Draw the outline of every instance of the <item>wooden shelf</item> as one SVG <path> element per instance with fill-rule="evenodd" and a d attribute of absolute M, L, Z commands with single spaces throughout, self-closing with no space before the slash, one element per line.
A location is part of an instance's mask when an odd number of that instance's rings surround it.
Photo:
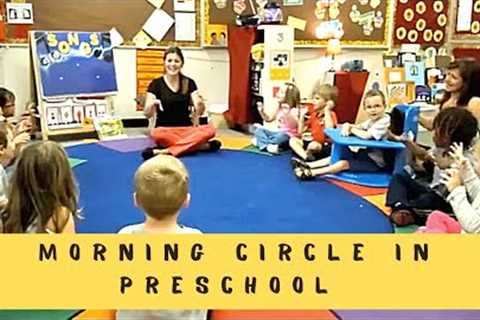
<path fill-rule="evenodd" d="M 89 133 L 95 131 L 95 129 L 93 125 L 89 125 L 87 126 L 76 128 L 60 129 L 52 130 L 48 130 L 48 134 L 49 136 L 60 135 L 79 134 L 84 133 Z"/>

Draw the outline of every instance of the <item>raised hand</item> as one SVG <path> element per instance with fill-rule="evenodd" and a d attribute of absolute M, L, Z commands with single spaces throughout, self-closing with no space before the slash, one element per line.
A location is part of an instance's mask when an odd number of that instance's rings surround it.
<path fill-rule="evenodd" d="M 454 163 L 457 168 L 462 169 L 465 164 L 467 159 L 464 156 L 464 152 L 463 143 L 458 143 L 454 142 L 450 147 L 448 154 L 453 158 L 455 162 Z"/>
<path fill-rule="evenodd" d="M 463 183 L 459 170 L 456 168 L 449 168 L 451 169 L 446 169 L 441 175 L 440 183 L 444 184 L 447 188 L 449 192 L 451 192 L 457 187 L 463 185 Z"/>

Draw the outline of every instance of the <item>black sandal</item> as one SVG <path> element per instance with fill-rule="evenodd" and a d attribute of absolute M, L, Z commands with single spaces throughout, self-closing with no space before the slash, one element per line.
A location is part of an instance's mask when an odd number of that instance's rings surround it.
<path fill-rule="evenodd" d="M 218 151 L 221 147 L 222 145 L 220 141 L 218 140 L 211 140 L 207 142 L 209 148 L 204 151 L 210 152 L 214 152 Z"/>
<path fill-rule="evenodd" d="M 301 165 L 294 168 L 294 173 L 297 178 L 302 181 L 305 181 L 312 180 L 315 178 L 310 167 Z"/>

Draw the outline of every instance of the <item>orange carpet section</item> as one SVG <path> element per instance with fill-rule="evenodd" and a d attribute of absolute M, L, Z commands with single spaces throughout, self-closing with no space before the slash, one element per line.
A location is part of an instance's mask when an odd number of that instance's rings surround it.
<path fill-rule="evenodd" d="M 115 320 L 115 316 L 116 310 L 85 310 L 85 311 L 76 316 L 76 317 L 72 318 L 72 320 Z"/>
<path fill-rule="evenodd" d="M 273 311 L 251 310 L 253 311 L 243 310 L 218 310 L 212 312 L 211 316 L 211 320 L 239 320 L 237 319 L 248 320 L 255 319 L 255 320 L 278 319 L 289 319 L 304 320 L 308 319 L 313 320 L 336 320 L 337 318 L 333 313 L 327 310 L 297 310 L 293 311 L 291 310 Z"/>
<path fill-rule="evenodd" d="M 367 196 L 385 194 L 387 190 L 387 188 L 376 188 L 357 185 L 332 179 L 328 179 L 328 181 L 353 193 L 360 196 Z"/>
<path fill-rule="evenodd" d="M 368 201 L 374 205 L 387 215 L 390 215 L 390 208 L 385 206 L 386 196 L 386 194 L 383 194 L 379 195 L 365 196 L 364 199 Z"/>
<path fill-rule="evenodd" d="M 278 319 L 319 320 L 337 320 L 337 317 L 331 312 L 327 310 L 296 310 L 274 311 L 268 310 L 264 311 L 260 310 L 215 310 L 217 311 L 212 311 L 210 320 L 233 320 L 244 319 L 248 320 L 253 319 L 263 320 L 270 319 Z M 115 310 L 86 310 L 72 319 L 76 320 L 115 320 Z"/>

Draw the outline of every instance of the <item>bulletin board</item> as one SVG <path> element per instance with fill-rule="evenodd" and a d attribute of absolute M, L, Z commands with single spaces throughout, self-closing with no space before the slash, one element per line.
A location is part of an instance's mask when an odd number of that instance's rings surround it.
<path fill-rule="evenodd" d="M 390 0 L 376 0 L 372 1 L 358 0 L 352 0 L 348 1 L 337 0 L 336 3 L 338 10 L 334 10 L 334 15 L 343 25 L 344 35 L 341 40 L 343 45 L 364 46 L 375 46 L 382 47 L 388 45 L 388 30 L 391 18 L 390 5 Z M 322 20 L 318 19 L 316 12 L 318 1 L 311 0 L 297 1 L 303 5 L 282 5 L 286 2 L 295 3 L 295 1 L 285 1 L 276 1 L 282 7 L 283 13 L 283 23 L 287 23 L 289 15 L 290 16 L 306 21 L 305 30 L 295 29 L 295 44 L 308 46 L 311 45 L 324 45 L 326 41 L 317 39 L 315 35 L 315 30 Z M 219 9 L 215 4 L 215 0 L 207 0 L 205 4 L 205 39 L 208 38 L 209 25 L 235 25 L 235 14 L 233 10 L 233 1 L 227 1 L 226 7 Z M 362 21 L 368 20 L 371 21 L 371 30 L 365 31 L 363 25 L 359 23 L 355 17 L 362 16 Z M 248 6 L 244 14 L 252 13 L 252 9 Z M 323 21 L 327 19 L 333 20 L 331 16 L 330 18 L 324 18 Z M 352 11 L 354 11 L 353 18 L 352 22 Z M 251 3 L 257 3 L 252 0 Z"/>
<path fill-rule="evenodd" d="M 480 41 L 480 0 L 472 0 L 472 5 L 468 13 L 460 11 L 459 8 L 461 0 L 457 0 L 457 5 L 455 27 L 455 32 L 453 36 L 454 40 L 463 40 L 463 39 Z M 470 21 L 470 29 L 467 31 L 458 31 L 457 26 L 459 18 L 463 20 L 467 20 L 465 19 L 469 18 L 463 15 L 469 15 Z M 458 16 L 461 15 L 461 17 Z"/>
<path fill-rule="evenodd" d="M 409 44 L 417 43 L 423 46 L 431 46 L 438 47 L 443 46 L 447 39 L 448 16 L 449 0 L 396 0 L 395 6 L 396 6 L 394 23 L 393 42 L 394 45 Z"/>
<path fill-rule="evenodd" d="M 118 30 L 125 40 L 124 45 L 133 45 L 133 39 L 156 8 L 146 0 L 84 0 L 80 1 L 64 0 L 47 1 L 43 0 L 25 0 L 33 5 L 34 24 L 28 25 L 15 25 L 5 24 L 5 34 L 7 42 L 22 42 L 27 43 L 28 30 L 58 30 L 81 31 L 96 31 L 101 30 L 108 31 L 114 27 Z M 200 47 L 200 24 L 201 20 L 200 13 L 200 0 L 188 0 L 194 2 L 195 10 L 195 41 L 175 41 L 175 25 L 174 23 L 161 41 L 154 41 L 148 46 L 168 46 L 173 44 L 185 47 Z M 165 1 L 161 8 L 175 20 L 174 1 Z"/>

